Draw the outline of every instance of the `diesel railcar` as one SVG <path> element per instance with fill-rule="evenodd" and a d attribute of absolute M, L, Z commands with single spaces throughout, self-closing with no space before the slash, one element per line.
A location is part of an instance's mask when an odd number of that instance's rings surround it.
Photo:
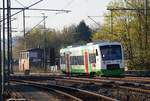
<path fill-rule="evenodd" d="M 124 73 L 124 62 L 123 49 L 121 43 L 117 42 L 92 42 L 94 43 L 89 43 L 85 45 L 79 46 L 69 46 L 65 48 L 60 49 L 60 67 L 62 72 L 66 74 L 74 74 L 85 75 L 83 74 L 90 75 L 109 76 L 122 76 Z"/>

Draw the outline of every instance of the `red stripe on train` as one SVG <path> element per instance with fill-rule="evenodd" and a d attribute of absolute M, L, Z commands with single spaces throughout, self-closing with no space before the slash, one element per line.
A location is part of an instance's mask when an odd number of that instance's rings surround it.
<path fill-rule="evenodd" d="M 84 53 L 85 63 L 85 69 L 87 77 L 89 77 L 89 73 L 88 66 L 88 52 L 86 52 Z"/>
<path fill-rule="evenodd" d="M 67 66 L 67 70 L 66 68 L 67 76 L 70 77 L 70 60 L 69 62 L 70 58 L 68 53 L 67 56 L 67 64 L 66 62 Z"/>

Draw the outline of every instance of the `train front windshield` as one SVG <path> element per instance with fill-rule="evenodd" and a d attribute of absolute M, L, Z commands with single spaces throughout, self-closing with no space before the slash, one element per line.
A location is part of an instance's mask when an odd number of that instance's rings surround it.
<path fill-rule="evenodd" d="M 102 60 L 121 60 L 122 58 L 121 46 L 119 45 L 106 45 L 104 46 L 100 46 L 101 56 L 102 54 Z"/>

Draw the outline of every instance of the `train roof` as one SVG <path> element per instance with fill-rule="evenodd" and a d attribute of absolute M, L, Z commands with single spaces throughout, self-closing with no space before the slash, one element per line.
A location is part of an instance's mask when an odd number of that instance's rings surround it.
<path fill-rule="evenodd" d="M 68 46 L 65 48 L 60 49 L 62 50 L 67 49 L 76 48 L 79 47 L 77 48 L 81 47 L 84 47 L 96 45 L 102 46 L 105 45 L 121 45 L 121 43 L 120 42 L 116 42 L 106 41 L 100 41 L 98 42 L 94 42 L 88 43 L 85 45 L 74 45 Z"/>

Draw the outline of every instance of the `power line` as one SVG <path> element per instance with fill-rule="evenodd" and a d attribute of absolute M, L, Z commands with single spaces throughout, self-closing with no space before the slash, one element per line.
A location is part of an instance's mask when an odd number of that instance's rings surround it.
<path fill-rule="evenodd" d="M 34 27 L 32 27 L 30 31 L 26 32 L 28 33 L 41 24 L 44 20 L 43 18 L 41 21 L 37 23 Z M 49 18 L 47 17 L 49 16 L 45 16 L 45 19 Z"/>
<path fill-rule="evenodd" d="M 28 9 L 33 6 L 43 1 L 44 0 L 40 0 L 32 4 L 27 7 L 26 7 L 23 9 L 22 9 L 19 11 L 11 15 L 11 17 L 12 17 L 21 12 L 25 9 Z M 5 8 L 0 8 L 0 9 L 4 9 L 5 10 L 7 8 L 3 7 Z M 8 19 L 6 18 L 0 21 L 5 21 L 3 20 Z M 11 9 L 12 11 L 12 8 Z M 19 9 L 18 8 L 18 10 L 19 10 Z"/>
<path fill-rule="evenodd" d="M 100 27 L 101 25 L 92 18 L 93 17 L 101 17 L 99 16 L 87 16 L 88 18 L 94 22 Z"/>
<path fill-rule="evenodd" d="M 135 11 L 144 10 L 142 11 L 146 10 L 142 8 L 125 8 L 121 7 L 123 8 L 119 7 L 121 8 L 107 8 L 107 10 L 115 11 L 116 10 L 121 10 L 119 11 L 123 10 L 125 11 L 128 10 Z M 146 9 L 149 10 L 150 10 L 150 9 Z"/>
<path fill-rule="evenodd" d="M 75 0 L 72 0 L 66 4 L 62 9 L 65 9 L 71 5 Z M 57 14 L 64 13 L 61 11 L 59 12 L 55 13 Z"/>
<path fill-rule="evenodd" d="M 72 0 L 66 4 L 67 5 L 62 8 L 64 9 L 71 5 L 75 0 Z"/>
<path fill-rule="evenodd" d="M 42 11 L 60 11 L 68 13 L 72 11 L 71 10 L 67 10 L 59 9 L 61 10 L 55 9 L 44 9 L 40 8 L 42 9 L 32 8 L 27 7 L 23 8 L 11 8 L 11 10 L 21 10 L 21 11 L 25 10 L 29 10 Z M 2 8 L 0 8 L 0 9 L 4 9 Z M 7 9 L 6 7 L 5 9 Z M 17 12 L 17 14 L 18 14 L 18 13 Z M 13 15 L 14 15 L 14 14 L 13 13 Z"/>
<path fill-rule="evenodd" d="M 20 1 L 16 0 L 15 1 L 23 7 L 25 7 Z"/>

